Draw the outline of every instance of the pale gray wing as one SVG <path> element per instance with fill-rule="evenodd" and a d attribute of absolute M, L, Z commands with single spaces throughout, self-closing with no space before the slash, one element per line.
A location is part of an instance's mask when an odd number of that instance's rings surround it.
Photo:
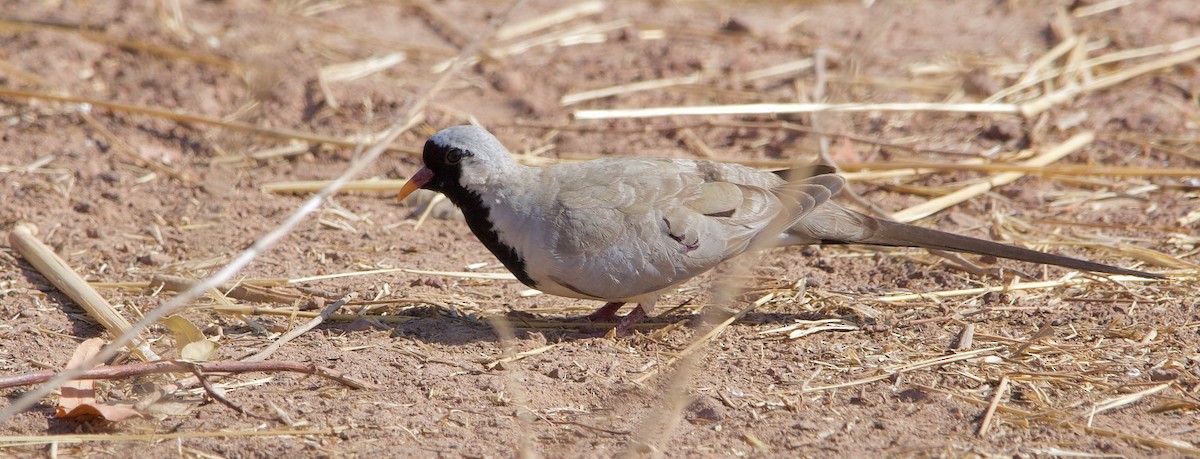
<path fill-rule="evenodd" d="M 759 237 L 775 237 L 841 188 L 842 182 L 835 176 L 820 176 L 789 184 L 776 175 L 740 166 L 704 161 L 656 159 L 621 159 L 550 168 L 560 189 L 554 214 L 556 233 L 553 250 L 560 263 L 556 270 L 557 282 L 568 284 L 576 293 L 605 298 L 632 296 L 662 290 L 715 267 L 717 263 L 745 252 Z"/>
<path fill-rule="evenodd" d="M 725 258 L 738 255 L 765 238 L 774 240 L 818 207 L 827 202 L 844 187 L 844 179 L 832 173 L 825 173 L 789 182 L 785 181 L 778 175 L 734 164 L 708 163 L 701 165 L 701 169 L 715 167 L 716 174 L 710 172 L 707 176 L 721 181 L 705 183 L 706 187 L 722 190 L 705 192 L 705 206 L 704 213 L 722 226 L 727 244 Z"/>
<path fill-rule="evenodd" d="M 669 237 L 665 216 L 672 208 L 697 196 L 703 179 L 671 160 L 637 159 L 626 158 L 555 166 L 544 170 L 545 180 L 556 183 L 557 195 L 549 207 L 554 230 L 550 240 L 546 242 L 553 266 L 545 267 L 547 275 L 573 292 L 597 298 L 612 299 L 635 297 L 664 289 L 703 271 L 699 265 L 713 266 L 719 259 L 711 261 L 689 257 L 675 247 L 680 244 Z"/>

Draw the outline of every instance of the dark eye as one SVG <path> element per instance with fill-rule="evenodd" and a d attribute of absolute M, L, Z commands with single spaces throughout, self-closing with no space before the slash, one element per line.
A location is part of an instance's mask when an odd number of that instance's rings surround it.
<path fill-rule="evenodd" d="M 446 157 L 446 164 L 456 164 L 460 162 L 464 157 L 473 156 L 472 154 L 466 151 L 457 148 L 453 148 L 447 152 Z"/>

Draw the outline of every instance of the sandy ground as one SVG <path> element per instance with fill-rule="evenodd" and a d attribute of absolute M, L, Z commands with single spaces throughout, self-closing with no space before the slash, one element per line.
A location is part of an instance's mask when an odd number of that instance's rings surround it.
<path fill-rule="evenodd" d="M 491 129 L 513 150 L 549 160 L 624 155 L 698 157 L 765 164 L 815 156 L 819 142 L 812 128 L 828 133 L 837 162 L 1016 163 L 1025 149 L 1042 150 L 1092 132 L 1095 139 L 1055 165 L 1099 171 L 1092 175 L 1028 176 L 921 220 L 919 224 L 1152 271 L 1183 273 L 1170 281 L 1102 283 L 885 303 L 880 297 L 1001 285 L 1006 281 L 963 272 L 920 250 L 835 247 L 777 249 L 693 281 L 660 302 L 660 314 L 630 337 L 611 338 L 563 319 L 588 313 L 598 303 L 528 295 L 518 282 L 403 272 L 311 280 L 273 288 L 296 301 L 229 303 L 286 310 L 357 295 L 341 312 L 363 317 L 329 321 L 281 347 L 271 358 L 328 367 L 380 387 L 361 391 L 318 377 L 276 372 L 210 376 L 245 416 L 194 391 L 169 397 L 138 418 L 115 422 L 53 418 L 56 395 L 0 424 L 0 455 L 126 456 L 244 457 L 394 455 L 604 457 L 626 452 L 670 456 L 1173 456 L 1197 453 L 1200 442 L 1200 294 L 1195 275 L 1200 198 L 1197 171 L 1200 79 L 1194 57 L 1104 88 L 1088 88 L 1036 115 L 899 111 L 776 115 L 675 116 L 582 121 L 575 110 L 824 100 L 837 103 L 978 102 L 1023 80 L 1033 82 L 1000 101 L 1017 103 L 1190 49 L 1185 46 L 1118 62 L 1086 60 L 1184 40 L 1200 32 L 1200 13 L 1191 0 L 1141 2 L 1105 11 L 1114 2 L 942 1 L 896 2 L 613 2 L 540 28 L 516 28 L 559 9 L 558 2 L 528 1 L 504 16 L 505 5 L 455 0 L 420 2 L 262 2 L 242 1 L 80 2 L 0 1 L 0 233 L 23 221 L 38 225 L 41 238 L 87 280 L 129 285 L 99 290 L 131 321 L 175 295 L 145 286 L 157 274 L 202 279 L 285 219 L 308 195 L 266 192 L 268 183 L 334 179 L 354 158 L 353 138 L 381 131 L 404 117 L 440 76 L 438 70 L 497 22 L 501 27 L 431 101 L 422 124 L 404 135 L 362 178 L 405 178 L 420 166 L 414 153 L 436 129 L 473 121 Z M 239 280 L 292 279 L 386 268 L 504 273 L 459 220 L 433 218 L 416 227 L 412 208 L 381 192 L 340 194 L 237 276 Z M 0 253 L 0 375 L 63 367 L 80 341 L 105 332 L 6 244 Z M 180 313 L 221 345 L 211 360 L 236 360 L 260 350 L 307 318 L 233 315 L 207 296 Z M 887 211 L 900 210 L 989 177 L 982 172 L 941 170 L 852 180 L 852 190 Z M 684 352 L 707 328 L 700 313 L 721 278 L 742 288 L 735 300 L 708 309 L 734 311 L 771 296 L 702 347 Z M 98 393 L 109 402 L 133 402 L 170 378 L 161 375 L 102 381 Z M 659 79 L 675 84 L 564 103 L 563 96 Z M 1068 271 L 1001 261 L 996 266 L 1055 281 Z M 157 325 L 146 333 L 156 351 L 177 357 L 171 332 Z M 373 58 L 388 63 L 351 79 L 337 66 Z M 503 342 L 488 316 L 513 327 L 514 339 Z M 804 59 L 826 55 L 823 83 Z M 4 389 L 4 405 L 20 398 L 27 388 Z M 965 329 L 974 330 L 973 343 L 955 347 Z M 1069 44 L 1057 59 L 1041 59 L 1063 42 Z M 500 362 L 507 349 L 521 358 Z"/>

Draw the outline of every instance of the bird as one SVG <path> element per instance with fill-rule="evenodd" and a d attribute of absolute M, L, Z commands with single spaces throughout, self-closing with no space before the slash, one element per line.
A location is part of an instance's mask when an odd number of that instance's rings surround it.
<path fill-rule="evenodd" d="M 1160 279 L 1161 275 L 1057 255 L 869 216 L 851 209 L 831 199 L 845 187 L 845 181 L 831 166 L 810 166 L 801 177 L 734 164 L 699 159 L 618 157 L 537 167 L 520 164 L 493 134 L 473 124 L 446 128 L 429 137 L 422 150 L 423 167 L 403 185 L 397 199 L 403 199 L 420 188 L 441 193 L 461 210 L 471 231 L 519 281 L 546 294 L 606 302 L 584 320 L 614 322 L 622 335 L 653 310 L 658 298 L 688 280 L 746 252 L 768 247 L 820 244 L 856 244 L 921 248 L 978 254 L 1094 272 Z M 635 308 L 619 318 L 620 307 L 635 302 Z"/>

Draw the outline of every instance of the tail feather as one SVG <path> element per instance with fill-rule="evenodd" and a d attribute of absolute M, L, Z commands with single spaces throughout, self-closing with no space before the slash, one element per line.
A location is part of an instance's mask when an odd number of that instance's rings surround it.
<path fill-rule="evenodd" d="M 1147 278 L 1164 278 L 1160 275 L 1070 257 L 1052 254 L 994 242 L 891 221 L 879 220 L 878 233 L 880 237 L 878 242 L 866 242 L 871 244 L 913 246 L 959 252 L 967 252 L 1029 262 L 1059 266 L 1077 270 L 1135 276 Z"/>
<path fill-rule="evenodd" d="M 1160 279 L 1162 275 L 1108 265 L 1065 256 L 1051 254 L 995 242 L 892 221 L 874 218 L 838 206 L 838 208 L 825 207 L 819 216 L 826 220 L 819 224 L 812 224 L 813 220 L 793 228 L 791 235 L 799 240 L 819 241 L 823 243 L 848 243 L 905 247 L 916 247 L 993 256 L 1035 263 L 1059 266 L 1077 270 Z"/>

